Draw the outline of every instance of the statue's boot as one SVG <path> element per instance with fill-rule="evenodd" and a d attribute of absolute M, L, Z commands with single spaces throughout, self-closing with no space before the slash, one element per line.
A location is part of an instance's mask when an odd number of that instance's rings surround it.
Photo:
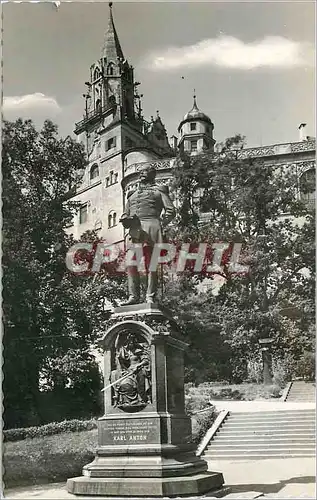
<path fill-rule="evenodd" d="M 157 293 L 158 279 L 157 272 L 149 272 L 147 276 L 147 286 L 146 299 L 146 303 L 155 303 L 156 291 Z"/>
<path fill-rule="evenodd" d="M 121 305 L 128 305 L 139 304 L 140 302 L 140 277 L 138 272 L 137 274 L 135 267 L 128 267 L 127 270 L 128 285 L 129 297 L 127 302 Z"/>

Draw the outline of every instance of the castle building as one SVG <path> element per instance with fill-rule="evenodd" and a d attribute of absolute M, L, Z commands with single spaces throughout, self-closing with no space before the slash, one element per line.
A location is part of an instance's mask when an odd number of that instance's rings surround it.
<path fill-rule="evenodd" d="M 127 193 L 137 185 L 140 170 L 148 164 L 155 166 L 157 173 L 157 183 L 169 183 L 178 152 L 183 151 L 195 156 L 205 150 L 212 153 L 216 142 L 213 135 L 214 125 L 209 117 L 198 108 L 195 95 L 192 108 L 180 122 L 178 129 L 179 137 L 172 136 L 170 145 L 165 127 L 158 113 L 149 120 L 144 120 L 141 104 L 141 96 L 138 92 L 139 82 L 135 82 L 133 68 L 124 56 L 114 24 L 111 2 L 110 4 L 109 23 L 100 57 L 90 68 L 89 80 L 85 84 L 88 90 L 83 96 L 85 100 L 85 112 L 82 120 L 75 124 L 75 133 L 86 146 L 88 158 L 88 164 L 83 174 L 81 183 L 72 199 L 80 202 L 80 208 L 74 219 L 71 232 L 77 240 L 86 230 L 96 230 L 99 236 L 110 243 L 123 241 L 124 231 L 119 219 L 124 210 Z M 304 136 L 305 123 L 299 126 L 301 136 L 299 142 L 294 142 L 243 149 L 237 152 L 240 159 L 261 158 L 266 164 L 285 165 L 295 169 L 299 180 L 305 176 L 311 179 L 313 186 L 315 175 L 315 139 Z M 314 202 L 315 192 L 301 194 L 310 202 Z"/>

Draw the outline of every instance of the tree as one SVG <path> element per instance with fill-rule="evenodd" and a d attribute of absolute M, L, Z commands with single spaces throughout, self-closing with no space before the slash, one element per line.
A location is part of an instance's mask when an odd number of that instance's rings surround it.
<path fill-rule="evenodd" d="M 57 392 L 71 388 L 73 397 L 81 397 L 82 402 L 85 394 L 100 388 L 100 376 L 94 360 L 91 356 L 90 347 L 93 337 L 93 329 L 85 310 L 82 298 L 78 292 L 78 281 L 66 271 L 65 254 L 74 241 L 65 231 L 71 224 L 73 215 L 78 205 L 66 198 L 69 189 L 77 184 L 86 162 L 82 146 L 70 138 L 63 139 L 58 137 L 57 127 L 47 120 L 41 131 L 37 131 L 31 121 L 18 120 L 14 123 L 4 122 L 2 158 L 3 192 L 3 297 L 4 323 L 4 380 L 5 408 L 4 417 L 6 426 L 19 426 L 36 424 L 42 422 L 39 386 Z"/>
<path fill-rule="evenodd" d="M 288 167 L 269 165 L 258 159 L 240 160 L 238 151 L 243 146 L 243 137 L 237 136 L 226 141 L 220 155 L 203 154 L 193 157 L 182 154 L 178 160 L 174 173 L 173 185 L 179 205 L 178 220 L 170 235 L 175 240 L 212 243 L 216 242 L 241 243 L 243 248 L 242 261 L 250 266 L 249 272 L 242 277 L 229 273 L 228 262 L 230 251 L 224 256 L 222 272 L 217 273 L 224 283 L 215 301 L 210 292 L 205 299 L 210 302 L 214 314 L 220 319 L 222 337 L 230 346 L 232 353 L 231 365 L 237 366 L 242 359 L 240 374 L 235 374 L 236 381 L 244 376 L 245 362 L 259 353 L 258 339 L 271 336 L 274 340 L 274 349 L 277 356 L 284 357 L 289 348 L 285 343 L 285 308 L 296 312 L 297 318 L 291 319 L 294 329 L 302 331 L 302 336 L 296 338 L 297 352 L 302 354 L 307 347 L 306 334 L 314 320 L 313 290 L 314 286 L 314 212 L 299 200 L 297 194 L 298 179 L 295 172 Z M 195 279 L 200 280 L 206 276 L 196 275 Z M 205 353 L 205 344 L 202 340 L 203 349 Z"/>

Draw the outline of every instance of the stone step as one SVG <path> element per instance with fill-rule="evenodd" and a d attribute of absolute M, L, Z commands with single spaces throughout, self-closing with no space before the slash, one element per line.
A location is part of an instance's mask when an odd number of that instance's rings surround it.
<path fill-rule="evenodd" d="M 313 444 L 315 447 L 316 441 L 313 435 L 305 438 L 301 437 L 287 437 L 257 436 L 244 437 L 238 436 L 227 437 L 219 435 L 217 436 L 211 441 L 211 446 L 215 446 L 212 443 L 224 445 L 229 444 L 242 443 L 245 445 L 256 443 L 260 445 L 261 443 L 266 444 L 266 443 L 279 444 L 285 444 L 289 445 L 296 444 Z"/>
<path fill-rule="evenodd" d="M 292 454 L 293 453 L 315 453 L 315 448 L 313 447 L 305 446 L 293 448 L 286 447 L 282 447 L 272 448 L 268 445 L 266 448 L 262 447 L 256 446 L 246 448 L 240 447 L 242 448 L 234 447 L 220 448 L 213 447 L 206 451 L 205 455 L 213 455 L 211 456 L 220 455 L 227 455 L 238 454 L 249 455 L 255 454 L 268 455 L 274 453 Z"/>
<path fill-rule="evenodd" d="M 287 403 L 281 402 L 283 403 L 277 403 L 278 409 L 267 410 L 253 411 L 230 411 L 230 416 L 235 415 L 254 415 L 259 414 L 263 415 L 263 414 L 267 415 L 272 414 L 297 414 L 295 415 L 308 413 L 311 414 L 315 414 L 315 408 L 312 407 L 308 408 L 301 408 L 297 409 L 297 408 L 289 409 Z"/>
<path fill-rule="evenodd" d="M 310 409 L 300 410 L 282 410 L 268 411 L 246 412 L 230 412 L 230 417 L 244 417 L 244 418 L 260 416 L 278 416 L 282 417 L 285 416 L 297 416 L 301 418 L 302 417 L 307 415 L 308 416 L 315 416 L 315 409 L 313 408 L 308 408 Z"/>
<path fill-rule="evenodd" d="M 276 449 L 280 450 L 284 449 L 288 450 L 292 449 L 293 450 L 312 450 L 316 447 L 314 442 L 304 444 L 300 443 L 292 443 L 292 447 L 287 441 L 282 444 L 278 443 L 274 443 L 269 440 L 265 441 L 261 446 L 256 440 L 248 444 L 248 451 L 251 451 L 255 449 L 266 450 L 272 450 Z M 240 443 L 218 443 L 215 441 L 211 441 L 208 450 L 212 451 L 221 450 L 225 451 L 230 450 L 245 450 L 246 448 L 244 442 Z"/>
<path fill-rule="evenodd" d="M 242 417 L 236 414 L 230 415 L 230 421 L 235 423 L 246 422 L 250 423 L 265 422 L 265 423 L 270 422 L 276 422 L 280 423 L 287 422 L 293 422 L 297 421 L 305 423 L 308 422 L 314 422 L 315 418 L 315 415 L 289 416 L 291 415 L 283 416 L 267 416 L 263 415 Z"/>
<path fill-rule="evenodd" d="M 298 396 L 292 395 L 286 400 L 289 402 L 314 402 L 315 400 L 315 396 L 313 397 L 309 396 L 303 397 L 305 396 Z"/>
<path fill-rule="evenodd" d="M 311 390 L 313 391 L 290 391 L 289 396 L 303 396 L 307 395 L 310 396 L 315 396 L 315 391 Z"/>
<path fill-rule="evenodd" d="M 316 398 L 316 384 L 313 382 L 293 381 L 286 399 L 287 402 L 315 402 Z"/>
<path fill-rule="evenodd" d="M 315 453 L 307 452 L 295 452 L 287 453 L 281 452 L 268 454 L 258 452 L 260 453 L 255 453 L 246 455 L 242 454 L 220 455 L 219 454 L 213 455 L 212 454 L 208 455 L 204 455 L 205 460 L 209 461 L 222 460 L 228 460 L 232 461 L 239 460 L 259 460 L 266 459 L 297 458 L 302 458 L 315 457 Z"/>
<path fill-rule="evenodd" d="M 293 430 L 284 432 L 285 431 L 277 431 L 279 430 L 271 431 L 264 430 L 260 431 L 254 431 L 250 430 L 249 432 L 238 433 L 234 431 L 224 429 L 222 432 L 217 431 L 216 437 L 224 436 L 224 438 L 233 439 L 236 437 L 238 438 L 245 439 L 256 436 L 272 437 L 276 437 L 280 436 L 281 438 L 285 437 L 290 438 L 294 436 L 299 436 L 303 438 L 315 436 L 315 432 L 306 432 Z"/>
<path fill-rule="evenodd" d="M 241 431 L 258 430 L 266 429 L 267 430 L 284 430 L 282 429 L 289 430 L 291 429 L 296 430 L 305 430 L 313 432 L 315 431 L 315 424 L 309 422 L 305 423 L 283 422 L 284 423 L 276 422 L 272 422 L 268 423 L 262 422 L 255 422 L 251 424 L 243 423 L 239 423 L 229 422 L 231 423 L 225 427 L 221 428 L 221 431 L 224 431 L 229 428 L 229 425 L 231 430 Z"/>

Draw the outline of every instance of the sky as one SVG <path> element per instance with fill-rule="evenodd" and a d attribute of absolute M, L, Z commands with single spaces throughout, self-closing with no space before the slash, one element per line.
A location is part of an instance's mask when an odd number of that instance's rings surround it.
<path fill-rule="evenodd" d="M 139 90 L 143 95 L 144 116 L 147 120 L 158 111 L 167 129 L 168 136 L 177 135 L 177 128 L 182 118 L 192 108 L 194 88 L 196 92 L 198 107 L 210 117 L 214 124 L 214 136 L 217 142 L 238 133 L 246 136 L 248 147 L 295 141 L 299 138 L 298 125 L 307 122 L 307 135 L 315 135 L 315 71 L 314 67 L 315 35 L 315 3 L 303 1 L 245 2 L 217 2 L 113 2 L 113 14 L 124 55 L 135 68 L 135 80 L 141 82 Z M 100 57 L 104 34 L 108 25 L 109 9 L 107 2 L 64 2 L 57 8 L 52 2 L 34 3 L 4 3 L 3 8 L 3 68 L 4 118 L 11 120 L 20 117 L 33 119 L 38 127 L 46 117 L 57 123 L 62 136 L 72 134 L 75 122 L 81 121 L 84 111 L 84 100 L 82 96 L 86 89 L 84 83 L 88 79 L 90 65 Z"/>

